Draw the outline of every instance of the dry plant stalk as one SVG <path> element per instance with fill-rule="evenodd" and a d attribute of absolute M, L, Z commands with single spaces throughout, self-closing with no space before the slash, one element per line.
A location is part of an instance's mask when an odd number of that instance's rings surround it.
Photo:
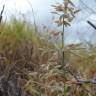
<path fill-rule="evenodd" d="M 51 13 L 59 15 L 58 21 L 57 19 L 56 21 L 54 22 L 58 24 L 57 25 L 61 27 L 62 25 L 62 34 L 61 32 L 62 38 L 62 66 L 64 69 L 64 79 L 65 77 L 64 84 L 64 96 L 66 96 L 66 86 L 65 81 L 66 83 L 65 79 L 66 81 L 66 73 L 65 75 L 66 72 L 64 67 L 66 66 L 66 62 L 64 60 L 65 56 L 64 52 L 65 54 L 64 49 L 64 44 L 65 46 L 64 42 L 65 44 L 64 36 L 65 36 L 64 32 L 64 28 L 68 26 L 70 26 L 70 24 L 75 17 L 75 14 L 79 12 L 81 10 L 77 10 L 74 4 L 71 0 L 63 0 L 63 3 L 62 4 L 58 3 L 54 5 L 51 6 L 54 7 L 55 10 Z"/>

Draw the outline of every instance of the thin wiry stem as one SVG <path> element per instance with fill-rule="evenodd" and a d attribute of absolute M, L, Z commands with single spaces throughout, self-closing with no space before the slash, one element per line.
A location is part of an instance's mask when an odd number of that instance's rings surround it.
<path fill-rule="evenodd" d="M 96 12 L 92 9 L 85 3 L 81 0 L 79 0 L 85 7 L 93 13 L 96 14 Z"/>
<path fill-rule="evenodd" d="M 33 15 L 34 20 L 35 32 L 39 32 L 38 31 L 36 23 L 36 20 L 33 8 L 31 2 L 28 0 L 27 1 L 31 8 Z"/>
<path fill-rule="evenodd" d="M 63 23 L 63 27 L 62 38 L 62 61 L 63 69 L 65 65 L 64 58 L 64 42 L 65 44 L 64 37 L 64 23 Z M 67 81 L 64 80 L 64 96 L 66 96 L 66 83 L 65 82 Z M 67 79 L 66 78 L 65 68 L 64 70 L 64 79 Z M 63 22 L 64 22 L 64 15 L 63 17 Z"/>
<path fill-rule="evenodd" d="M 63 28 L 62 37 L 62 49 L 64 49 L 64 25 L 63 23 Z M 64 22 L 64 16 L 63 18 L 63 22 Z"/>

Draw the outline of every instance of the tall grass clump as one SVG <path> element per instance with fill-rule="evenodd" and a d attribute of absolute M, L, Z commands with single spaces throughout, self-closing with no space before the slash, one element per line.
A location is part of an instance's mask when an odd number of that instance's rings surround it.
<path fill-rule="evenodd" d="M 19 20 L 14 17 L 12 17 L 12 19 L 8 22 L 2 22 L 0 25 L 0 76 L 4 75 L 3 76 L 7 78 L 3 78 L 8 81 L 9 83 L 9 81 L 13 84 L 13 85 L 12 89 L 15 90 L 15 91 L 12 91 L 16 93 L 15 87 L 16 86 L 15 83 L 16 81 L 12 82 L 10 80 L 12 78 L 13 81 L 15 75 L 16 79 L 20 84 L 21 89 L 22 88 L 24 94 L 26 94 L 26 96 L 28 96 L 29 93 L 30 95 L 31 96 L 39 96 L 41 89 L 40 91 L 40 86 L 42 85 L 38 85 L 39 83 L 39 70 L 42 63 L 46 61 L 47 62 L 48 54 L 47 50 L 51 49 L 49 48 L 54 48 L 54 45 L 53 45 L 46 40 L 47 39 L 42 39 L 37 32 L 35 32 L 34 26 L 29 25 L 22 20 L 21 19 Z M 43 53 L 46 53 L 45 59 L 43 59 Z M 5 93 L 3 94 L 8 93 L 12 94 L 8 91 L 9 92 L 6 92 L 5 91 L 1 93 Z M 1 80 L 0 83 L 2 83 Z"/>

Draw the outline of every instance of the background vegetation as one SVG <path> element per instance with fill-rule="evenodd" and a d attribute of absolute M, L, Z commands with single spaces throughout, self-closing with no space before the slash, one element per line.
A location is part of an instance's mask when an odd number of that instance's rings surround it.
<path fill-rule="evenodd" d="M 54 31 L 55 30 L 45 30 L 48 32 L 42 32 L 45 34 L 40 34 L 39 31 L 36 31 L 36 25 L 34 28 L 34 25 L 29 25 L 24 21 L 20 19 L 21 20 L 18 20 L 14 17 L 13 16 L 10 22 L 1 22 L 0 27 L 0 96 L 95 96 L 96 94 L 96 64 L 96 47 L 94 46 L 86 47 L 81 43 L 79 44 L 75 44 L 65 45 L 63 41 L 59 41 L 59 43 L 55 41 L 56 37 L 58 41 L 58 39 L 62 34 L 62 33 Z M 62 17 L 63 15 L 63 19 L 65 18 L 63 14 L 60 18 L 61 22 L 58 21 L 63 27 L 70 24 L 66 22 L 66 23 L 66 25 L 64 20 L 62 21 Z M 61 8 L 62 10 L 62 7 L 58 6 L 55 6 L 55 10 L 58 7 L 60 8 L 57 11 Z M 54 42 L 49 39 L 54 38 Z M 62 53 L 64 52 L 64 58 L 62 54 Z M 66 1 L 64 5 L 67 5 Z M 79 10 L 76 10 L 75 13 Z M 70 2 L 72 6 L 72 2 Z M 64 33 L 64 29 L 63 30 Z"/>

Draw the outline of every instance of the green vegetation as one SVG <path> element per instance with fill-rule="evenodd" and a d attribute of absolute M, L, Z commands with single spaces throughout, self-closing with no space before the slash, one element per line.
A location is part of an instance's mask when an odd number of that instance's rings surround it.
<path fill-rule="evenodd" d="M 72 44 L 67 46 L 65 46 L 64 50 L 65 54 L 64 55 L 65 59 L 64 59 L 67 65 L 65 66 L 66 76 L 66 83 L 64 78 L 64 71 L 62 67 L 62 53 L 61 49 L 56 49 L 53 43 L 49 43 L 48 40 L 44 39 L 45 38 L 42 39 L 43 36 L 39 36 L 40 34 L 34 32 L 34 27 L 30 26 L 23 22 L 25 21 L 16 20 L 15 18 L 11 18 L 13 19 L 8 23 L 4 23 L 2 22 L 0 26 L 0 76 L 4 75 L 7 79 L 7 81 L 11 73 L 13 73 L 19 83 L 21 88 L 23 92 L 23 94 L 26 94 L 26 96 L 63 96 L 64 94 L 64 82 L 65 82 L 66 86 L 66 95 L 69 96 L 86 96 L 90 95 L 91 96 L 95 96 L 96 92 L 94 89 L 96 87 L 95 85 L 90 83 L 86 84 L 87 83 L 83 83 L 79 85 L 77 80 L 76 79 L 76 78 L 84 80 L 94 79 L 96 75 L 96 53 L 96 48 L 90 48 L 88 51 L 85 47 L 84 49 L 81 43 L 76 45 Z"/>
<path fill-rule="evenodd" d="M 73 19 L 73 16 L 72 11 L 71 12 L 72 17 L 70 18 L 65 18 L 64 16 L 64 12 L 62 16 L 61 15 L 58 22 L 56 22 L 60 25 L 63 25 L 63 29 L 62 40 L 61 44 L 53 43 L 47 37 L 46 39 L 45 34 L 47 33 L 41 34 L 38 32 L 36 32 L 36 25 L 35 27 L 27 24 L 27 23 L 22 20 L 18 20 L 15 18 L 13 16 L 10 22 L 1 22 L 0 27 L 0 96 L 96 96 L 96 80 L 95 82 L 96 76 L 96 47 L 85 48 L 84 49 L 83 44 L 74 44 L 66 45 L 65 47 L 64 40 L 64 27 L 66 27 L 66 24 L 70 26 L 69 21 L 65 23 L 64 21 L 65 19 L 70 20 L 68 19 Z M 51 38 L 58 37 L 60 32 L 59 33 L 55 31 L 51 31 L 50 30 L 49 35 L 54 36 Z M 66 5 L 68 5 L 68 1 L 67 4 L 65 1 L 64 5 L 65 4 L 64 6 L 60 7 L 60 3 L 58 6 L 54 6 L 57 11 L 59 10 L 60 11 Z M 75 10 L 74 13 L 76 13 L 80 10 Z M 69 3 L 73 6 L 73 3 L 70 1 Z M 58 45 L 61 45 L 62 43 L 62 48 Z M 62 11 L 65 11 L 68 9 L 64 10 Z M 67 12 L 66 15 L 68 15 Z"/>

